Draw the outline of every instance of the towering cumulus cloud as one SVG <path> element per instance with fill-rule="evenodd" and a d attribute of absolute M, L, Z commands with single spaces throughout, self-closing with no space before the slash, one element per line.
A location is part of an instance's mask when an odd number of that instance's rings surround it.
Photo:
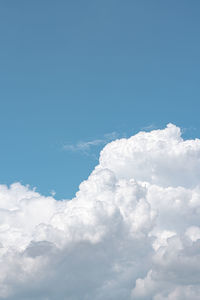
<path fill-rule="evenodd" d="M 120 139 L 107 144 L 100 154 L 99 164 L 86 181 L 82 182 L 75 198 L 69 201 L 57 201 L 51 197 L 45 197 L 17 182 L 9 187 L 0 185 L 0 299 L 19 300 L 106 300 L 198 300 L 200 293 L 200 140 L 183 140 L 179 128 L 170 124 L 163 130 L 155 130 L 151 132 L 141 132 L 128 139 Z"/>

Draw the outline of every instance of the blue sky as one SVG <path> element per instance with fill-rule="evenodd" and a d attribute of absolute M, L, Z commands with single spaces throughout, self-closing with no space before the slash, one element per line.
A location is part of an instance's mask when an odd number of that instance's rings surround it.
<path fill-rule="evenodd" d="M 0 137 L 1 135 L 0 162 L 1 168 L 0 183 L 10 184 L 17 181 L 37 187 L 38 191 L 47 195 L 54 189 L 57 198 L 71 198 L 77 190 L 80 182 L 88 176 L 97 162 L 98 153 L 103 146 L 104 142 L 109 141 L 112 137 L 129 136 L 148 126 L 162 127 L 171 122 L 185 129 L 184 136 L 189 137 L 200 137 L 199 103 L 200 93 L 199 77 L 200 69 L 200 40 L 199 35 L 200 21 L 199 16 L 200 2 L 196 0 L 192 1 L 179 0 L 159 1 L 122 1 L 114 0 L 88 1 L 57 1 L 45 0 L 32 1 L 12 0 L 0 2 Z M 67 149 L 66 145 L 74 146 L 98 140 L 103 141 L 90 146 L 89 152 L 76 149 Z"/>

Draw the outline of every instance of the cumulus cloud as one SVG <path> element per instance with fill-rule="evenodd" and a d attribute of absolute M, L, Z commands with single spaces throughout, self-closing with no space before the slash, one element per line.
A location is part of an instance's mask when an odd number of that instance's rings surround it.
<path fill-rule="evenodd" d="M 63 299 L 68 300 L 123 300 L 195 300 L 199 299 L 200 289 L 200 155 L 200 140 L 182 140 L 180 128 L 170 123 L 165 129 L 139 133 L 128 139 L 123 138 L 107 144 L 101 152 L 99 163 L 86 181 L 82 182 L 75 198 L 69 201 L 56 201 L 53 197 L 45 197 L 25 186 L 15 182 L 9 187 L 0 185 L 0 299 L 16 300 L 20 299 L 49 300 Z"/>

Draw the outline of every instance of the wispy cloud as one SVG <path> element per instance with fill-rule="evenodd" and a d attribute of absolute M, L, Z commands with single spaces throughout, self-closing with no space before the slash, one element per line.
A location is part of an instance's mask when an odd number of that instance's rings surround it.
<path fill-rule="evenodd" d="M 140 130 L 142 130 L 149 131 L 157 129 L 157 126 L 154 124 L 150 124 L 148 125 L 140 128 Z"/>
<path fill-rule="evenodd" d="M 97 139 L 86 141 L 80 141 L 74 144 L 66 144 L 63 146 L 63 150 L 77 152 L 75 151 L 80 151 L 84 153 L 86 153 L 92 149 L 90 148 L 101 146 L 102 144 L 102 146 L 111 141 L 119 137 L 119 134 L 115 132 L 110 133 L 104 134 L 103 138 Z"/>

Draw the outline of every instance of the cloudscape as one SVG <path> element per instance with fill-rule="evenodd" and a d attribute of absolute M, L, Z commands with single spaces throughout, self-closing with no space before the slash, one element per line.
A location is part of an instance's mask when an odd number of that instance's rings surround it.
<path fill-rule="evenodd" d="M 181 135 L 181 128 L 169 123 L 166 128 L 146 132 L 142 131 L 129 138 L 118 139 L 107 144 L 100 153 L 99 163 L 90 174 L 89 178 L 81 183 L 75 197 L 70 200 L 57 201 L 52 197 L 44 196 L 32 189 L 19 183 L 14 183 L 9 186 L 0 185 L 0 194 L 0 299 L 15 300 L 27 299 L 42 300 L 106 300 L 134 300 L 198 300 L 200 292 L 200 251 L 200 139 L 184 140 Z"/>

